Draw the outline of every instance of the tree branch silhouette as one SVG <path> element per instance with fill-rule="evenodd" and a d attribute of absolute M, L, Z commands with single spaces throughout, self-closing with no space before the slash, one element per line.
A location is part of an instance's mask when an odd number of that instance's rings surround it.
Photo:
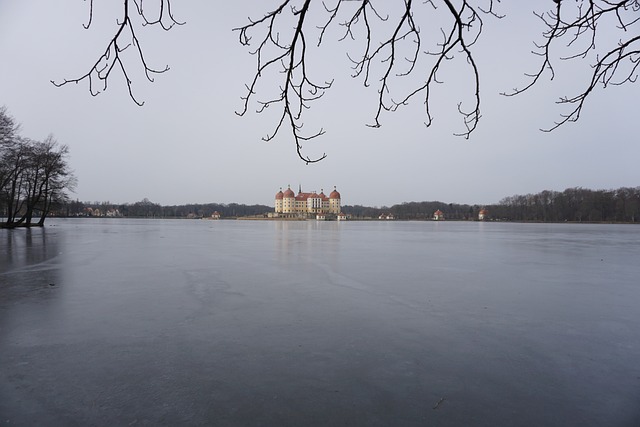
<path fill-rule="evenodd" d="M 332 88 L 333 78 L 323 81 L 312 78 L 314 53 L 332 33 L 340 41 L 349 40 L 359 44 L 359 54 L 346 53 L 352 64 L 352 77 L 360 79 L 365 87 L 374 87 L 377 92 L 371 127 L 381 127 L 384 112 L 395 112 L 416 97 L 424 102 L 427 128 L 434 122 L 432 99 L 434 86 L 441 83 L 444 64 L 459 58 L 472 84 L 471 101 L 458 101 L 457 109 L 462 118 L 463 129 L 453 134 L 468 139 L 477 128 L 481 115 L 481 71 L 475 58 L 474 47 L 483 31 L 485 17 L 504 18 L 495 9 L 501 0 L 376 0 L 350 0 L 280 0 L 279 6 L 245 25 L 235 28 L 240 44 L 251 48 L 250 53 L 256 57 L 255 72 L 242 97 L 242 108 L 235 113 L 243 117 L 253 106 L 258 114 L 268 109 L 278 109 L 275 125 L 262 139 L 269 142 L 282 132 L 291 131 L 298 157 L 308 164 L 323 160 L 327 154 L 311 157 L 303 153 L 303 145 L 326 133 L 323 128 L 308 131 L 303 127 L 310 107 Z M 529 77 L 528 83 L 502 95 L 513 96 L 532 89 L 548 72 L 552 81 L 556 75 L 552 61 L 557 48 L 569 51 L 567 55 L 557 57 L 560 61 L 588 60 L 592 68 L 590 77 L 578 94 L 561 97 L 556 103 L 570 106 L 569 112 L 560 115 L 560 119 L 544 131 L 549 132 L 569 122 L 577 122 L 588 97 L 597 87 L 636 82 L 640 56 L 640 37 L 638 29 L 640 18 L 640 0 L 553 0 L 553 9 L 536 15 L 546 24 L 542 43 L 537 44 L 533 53 L 541 58 L 540 66 Z M 144 105 L 134 95 L 122 52 L 133 48 L 148 81 L 154 82 L 153 76 L 168 71 L 169 67 L 155 69 L 148 66 L 130 16 L 137 15 L 143 20 L 141 26 L 158 25 L 165 31 L 185 23 L 175 20 L 171 10 L 171 0 L 153 0 L 157 14 L 150 18 L 141 0 L 123 0 L 123 15 L 111 40 L 88 72 L 76 78 L 53 83 L 56 87 L 87 80 L 91 96 L 106 90 L 109 77 L 115 68 L 124 76 L 130 98 L 138 105 Z M 424 37 L 416 20 L 418 10 L 436 21 L 442 38 Z M 267 74 L 277 76 L 275 96 L 261 96 L 259 85 Z M 405 93 L 397 93 L 391 81 L 417 75 L 417 82 Z M 615 45 L 600 43 L 601 24 L 610 32 L 613 27 L 621 37 Z M 93 0 L 89 0 L 89 19 L 84 28 L 89 29 L 93 20 Z M 386 7 L 395 13 L 383 13 Z M 430 50 L 425 45 L 436 46 Z"/>
<path fill-rule="evenodd" d="M 640 61 L 640 37 L 638 33 L 638 23 L 640 19 L 640 1 L 636 0 L 613 1 L 609 0 L 580 0 L 573 2 L 554 0 L 556 8 L 545 13 L 535 13 L 546 25 L 547 29 L 543 34 L 545 42 L 537 45 L 533 53 L 541 57 L 542 62 L 536 72 L 526 75 L 532 80 L 524 86 L 502 94 L 506 96 L 518 95 L 532 88 L 547 71 L 550 75 L 550 80 L 555 79 L 555 71 L 552 62 L 552 49 L 564 42 L 559 48 L 576 50 L 558 58 L 563 61 L 580 60 L 590 60 L 592 71 L 589 79 L 581 91 L 573 96 L 561 96 L 556 103 L 564 105 L 571 105 L 569 112 L 560 114 L 561 120 L 555 121 L 551 127 L 540 129 L 545 132 L 550 132 L 569 122 L 575 122 L 579 119 L 588 96 L 600 85 L 605 88 L 609 85 L 621 85 L 628 82 L 632 83 L 636 81 L 638 68 Z M 616 45 L 598 49 L 598 29 L 601 24 L 609 28 L 614 28 L 622 35 Z"/>
<path fill-rule="evenodd" d="M 71 83 L 78 83 L 84 80 L 88 80 L 89 92 L 93 97 L 107 90 L 109 78 L 114 69 L 119 69 L 124 77 L 130 98 L 140 107 L 145 103 L 140 101 L 135 96 L 132 89 L 132 81 L 129 75 L 121 54 L 128 48 L 134 49 L 141 64 L 146 78 L 150 83 L 154 81 L 153 75 L 163 73 L 169 70 L 168 65 L 161 69 L 152 68 L 147 64 L 142 47 L 137 36 L 135 27 L 131 19 L 132 10 L 143 19 L 142 25 L 158 25 L 167 32 L 175 25 L 185 24 L 176 20 L 171 11 L 171 0 L 159 0 L 159 13 L 157 18 L 150 20 L 146 16 L 143 6 L 143 0 L 123 0 L 123 15 L 121 21 L 117 21 L 117 29 L 104 51 L 98 58 L 88 72 L 76 78 L 68 79 L 58 82 L 51 80 L 52 84 L 58 87 Z M 89 19 L 87 24 L 82 26 L 89 30 L 93 20 L 93 0 L 90 0 L 89 11 Z"/>
<path fill-rule="evenodd" d="M 401 13 L 393 18 L 380 12 L 371 0 L 346 0 L 322 1 L 322 7 L 314 10 L 323 24 L 314 26 L 306 19 L 312 3 L 308 0 L 300 2 L 285 0 L 275 9 L 257 20 L 250 20 L 249 24 L 233 29 L 239 33 L 239 42 L 245 46 L 254 46 L 252 53 L 257 59 L 256 72 L 243 97 L 243 108 L 236 114 L 245 115 L 253 99 L 258 106 L 256 112 L 261 113 L 268 107 L 276 105 L 282 109 L 282 114 L 272 133 L 262 139 L 269 141 L 281 131 L 285 122 L 290 127 L 299 157 L 309 164 L 326 158 L 325 154 L 313 160 L 301 153 L 301 142 L 311 140 L 325 133 L 323 129 L 311 134 L 302 134 L 303 113 L 332 87 L 333 80 L 318 84 L 309 79 L 307 66 L 309 59 L 306 40 L 315 30 L 317 39 L 316 47 L 320 47 L 332 26 L 341 27 L 340 41 L 347 39 L 357 40 L 356 32 L 364 32 L 363 49 L 356 57 L 347 54 L 353 65 L 352 77 L 361 79 L 365 87 L 376 86 L 378 95 L 373 122 L 367 126 L 380 127 L 383 111 L 394 112 L 419 94 L 423 94 L 427 126 L 432 125 L 431 89 L 438 81 L 438 72 L 445 60 L 451 60 L 459 53 L 464 60 L 474 83 L 473 103 L 466 109 L 459 102 L 458 111 L 463 117 L 464 130 L 455 134 L 467 138 L 476 129 L 480 116 L 480 72 L 471 50 L 482 31 L 482 14 L 502 18 L 493 10 L 497 0 L 484 0 L 486 7 L 472 6 L 470 0 L 429 0 L 425 2 L 402 0 Z M 419 28 L 414 19 L 415 9 L 419 7 L 436 9 L 444 5 L 449 17 L 441 26 L 443 38 L 435 52 L 424 52 Z M 257 85 L 266 72 L 276 69 L 280 74 L 280 94 L 276 98 L 264 101 L 257 98 Z M 400 94 L 397 102 L 390 84 L 391 78 L 402 78 L 414 74 L 424 75 L 424 81 L 407 94 Z M 295 30 L 287 38 L 287 18 L 297 17 Z M 430 66 L 420 67 L 419 58 L 435 56 Z M 374 46 L 374 33 L 382 35 L 378 44 Z M 374 74 L 382 74 L 377 82 L 372 82 Z M 254 33 L 262 34 L 255 42 L 251 37 Z M 399 52 L 408 50 L 410 54 L 406 57 Z"/>
<path fill-rule="evenodd" d="M 297 18 L 297 24 L 288 43 L 281 42 L 277 28 L 278 22 L 278 17 L 290 2 L 286 0 L 276 9 L 268 13 L 264 17 L 245 26 L 233 29 L 239 32 L 239 40 L 242 45 L 248 46 L 252 43 L 249 33 L 254 28 L 264 25 L 268 28 L 254 53 L 257 58 L 257 70 L 251 83 L 247 87 L 247 95 L 243 97 L 243 109 L 236 114 L 243 116 L 248 110 L 251 98 L 255 95 L 256 86 L 263 73 L 274 66 L 278 66 L 283 76 L 280 86 L 279 94 L 273 99 L 258 101 L 258 114 L 274 104 L 283 108 L 280 118 L 271 134 L 263 137 L 263 141 L 270 141 L 279 133 L 285 123 L 291 130 L 296 146 L 296 150 L 299 157 L 308 164 L 317 162 L 325 158 L 326 154 L 313 159 L 302 154 L 302 142 L 311 140 L 325 133 L 323 128 L 309 134 L 303 133 L 302 112 L 309 107 L 309 102 L 321 98 L 327 89 L 331 88 L 332 82 L 314 83 L 307 75 L 307 44 L 304 31 L 304 24 L 311 0 L 305 0 L 300 8 L 291 7 L 291 14 Z M 274 50 L 273 55 L 264 54 L 268 50 Z"/>

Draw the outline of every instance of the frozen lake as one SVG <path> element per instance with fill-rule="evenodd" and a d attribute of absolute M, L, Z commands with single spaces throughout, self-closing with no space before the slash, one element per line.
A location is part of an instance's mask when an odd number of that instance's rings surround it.
<path fill-rule="evenodd" d="M 321 222 L 51 219 L 44 229 L 0 230 L 0 425 L 32 426 L 195 425 L 244 426 L 636 426 L 640 425 L 640 226 L 624 225 L 530 224 L 439 222 Z"/>

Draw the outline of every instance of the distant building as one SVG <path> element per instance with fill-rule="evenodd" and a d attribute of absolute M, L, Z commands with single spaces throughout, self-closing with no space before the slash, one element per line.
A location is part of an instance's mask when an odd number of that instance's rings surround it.
<path fill-rule="evenodd" d="M 435 211 L 433 215 L 433 220 L 439 221 L 444 220 L 445 220 L 444 213 L 438 209 L 438 210 Z"/>
<path fill-rule="evenodd" d="M 481 221 L 488 219 L 488 214 L 489 214 L 488 210 L 484 209 L 481 209 L 478 214 L 478 220 Z"/>
<path fill-rule="evenodd" d="M 343 221 L 347 220 L 347 218 L 346 214 L 342 213 L 339 213 L 336 217 L 337 220 L 339 221 Z"/>
<path fill-rule="evenodd" d="M 109 208 L 104 215 L 104 216 L 109 217 L 120 217 L 122 216 L 119 210 L 114 208 Z"/>
<path fill-rule="evenodd" d="M 284 192 L 281 190 L 275 195 L 275 212 L 276 216 L 289 217 L 317 217 L 317 215 L 336 215 L 340 214 L 341 208 L 341 195 L 335 188 L 327 197 L 322 191 L 319 194 L 315 192 L 303 192 L 299 186 L 299 191 L 296 196 L 289 186 Z"/>
<path fill-rule="evenodd" d="M 394 220 L 395 218 L 393 214 L 389 213 L 390 214 L 384 214 L 384 213 L 379 216 L 380 221 L 381 220 Z"/>
<path fill-rule="evenodd" d="M 219 219 L 221 218 L 221 214 L 217 211 L 214 211 L 211 216 L 211 219 Z"/>

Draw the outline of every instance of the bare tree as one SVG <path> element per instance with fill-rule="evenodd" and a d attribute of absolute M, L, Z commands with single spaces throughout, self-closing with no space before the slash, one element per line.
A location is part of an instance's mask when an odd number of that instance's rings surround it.
<path fill-rule="evenodd" d="M 12 143 L 13 143 L 18 134 L 20 127 L 13 117 L 9 114 L 5 106 L 1 106 L 0 109 L 0 150 Z"/>
<path fill-rule="evenodd" d="M 18 142 L 19 134 L 19 126 L 13 117 L 8 112 L 5 106 L 1 106 L 0 109 L 0 207 L 2 204 L 2 192 L 9 182 L 12 175 L 14 166 L 11 160 L 12 150 Z"/>
<path fill-rule="evenodd" d="M 59 144 L 53 135 L 49 135 L 43 142 L 39 143 L 39 152 L 42 176 L 38 189 L 37 198 L 33 204 L 33 210 L 40 212 L 37 226 L 43 226 L 46 219 L 55 203 L 59 204 L 68 202 L 68 191 L 73 191 L 77 183 L 77 179 L 68 164 L 69 149 L 66 144 Z"/>
<path fill-rule="evenodd" d="M 3 141 L 0 145 L 0 215 L 4 214 L 7 221 L 0 223 L 0 227 L 31 226 L 35 215 L 39 216 L 37 225 L 42 226 L 51 209 L 53 203 L 66 200 L 68 191 L 73 191 L 76 183 L 76 179 L 68 164 L 69 148 L 65 145 L 59 144 L 51 134 L 42 142 L 22 137 L 17 134 L 18 127 L 3 108 L 0 112 L 0 129 L 13 129 L 9 142 Z M 5 127 L 2 122 L 12 124 Z M 2 134 L 8 135 L 9 131 Z"/>
<path fill-rule="evenodd" d="M 32 141 L 28 146 L 28 159 L 25 171 L 26 178 L 25 183 L 25 195 L 24 199 L 25 205 L 24 213 L 17 223 L 18 225 L 24 222 L 27 227 L 31 225 L 34 215 L 39 212 L 39 217 L 38 225 L 42 226 L 50 210 L 52 203 L 58 199 L 66 197 L 65 190 L 72 190 L 75 186 L 75 178 L 67 163 L 67 159 L 69 152 L 68 146 L 59 144 L 52 134 L 43 141 Z"/>
<path fill-rule="evenodd" d="M 3 170 L 3 178 L 0 184 L 0 205 L 3 205 L 5 212 L 7 226 L 11 226 L 15 223 L 15 219 L 24 206 L 26 200 L 23 196 L 25 189 L 26 177 L 29 163 L 30 153 L 30 140 L 19 137 L 14 140 L 14 143 L 3 151 L 0 160 Z"/>
<path fill-rule="evenodd" d="M 339 40 L 352 40 L 360 46 L 358 54 L 346 53 L 353 64 L 352 76 L 361 79 L 365 87 L 374 86 L 378 94 L 370 127 L 380 127 L 383 112 L 394 112 L 418 96 L 425 104 L 425 126 L 433 124 L 431 96 L 434 85 L 441 82 L 440 70 L 448 61 L 457 60 L 456 66 L 465 67 L 472 86 L 471 101 L 459 101 L 457 109 L 462 118 L 463 129 L 454 134 L 467 138 L 476 130 L 481 116 L 481 71 L 476 60 L 474 48 L 483 31 L 484 17 L 503 18 L 497 9 L 501 0 L 383 0 L 334 0 L 281 0 L 279 6 L 235 29 L 242 45 L 252 47 L 256 60 L 255 74 L 247 86 L 239 114 L 244 116 L 255 104 L 258 114 L 277 107 L 279 114 L 272 131 L 262 139 L 270 141 L 284 129 L 290 130 L 299 157 L 307 163 L 320 162 L 327 154 L 312 158 L 302 153 L 302 144 L 325 134 L 324 129 L 303 130 L 307 110 L 332 87 L 332 78 L 314 77 L 313 56 L 331 31 L 337 32 Z M 540 68 L 528 76 L 532 79 L 522 87 L 502 94 L 512 96 L 529 90 L 547 73 L 554 79 L 553 60 L 582 60 L 593 68 L 591 78 L 579 93 L 561 97 L 557 103 L 569 105 L 570 110 L 545 131 L 550 131 L 566 123 L 578 120 L 586 99 L 597 87 L 636 82 L 640 54 L 638 28 L 640 0 L 553 0 L 553 8 L 544 12 L 533 12 L 548 26 L 534 54 L 541 56 Z M 125 76 L 130 97 L 139 105 L 143 104 L 134 97 L 124 64 L 119 54 L 132 44 L 137 51 L 147 78 L 152 81 L 152 74 L 168 71 L 148 68 L 134 29 L 130 8 L 143 18 L 143 25 L 160 24 L 166 31 L 177 23 L 170 11 L 171 0 L 154 0 L 161 15 L 155 20 L 148 20 L 142 8 L 142 0 L 123 0 L 124 16 L 108 47 L 88 73 L 76 79 L 65 80 L 56 86 L 88 79 L 91 94 L 96 95 L 92 85 L 92 78 L 100 79 L 105 90 L 111 70 L 117 65 Z M 418 82 L 407 93 L 396 93 L 392 80 L 418 75 Z M 279 76 L 275 96 L 264 95 L 259 84 L 268 73 Z M 436 21 L 439 35 L 424 35 L 416 18 L 426 17 L 425 27 Z M 620 35 L 617 44 L 607 46 L 612 32 Z M 607 38 L 601 34 L 600 25 L 605 25 Z M 93 14 L 93 1 L 90 8 L 89 28 Z M 556 49 L 568 54 L 556 54 Z"/>

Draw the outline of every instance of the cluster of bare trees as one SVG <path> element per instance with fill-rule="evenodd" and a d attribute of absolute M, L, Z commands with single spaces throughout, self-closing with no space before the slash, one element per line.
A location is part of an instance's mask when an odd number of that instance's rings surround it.
<path fill-rule="evenodd" d="M 42 142 L 19 136 L 19 126 L 3 106 L 0 110 L 0 216 L 5 218 L 4 222 L 0 222 L 0 226 L 9 228 L 35 225 L 42 226 L 53 205 L 67 199 L 67 191 L 74 189 L 76 180 L 67 163 L 69 151 L 68 146 L 59 144 L 51 134 Z"/>
<path fill-rule="evenodd" d="M 362 206 L 343 206 L 341 210 L 355 218 L 376 218 L 381 214 L 391 213 L 396 219 L 409 220 L 430 220 L 436 210 L 441 210 L 447 220 L 477 220 L 480 209 L 487 209 L 489 220 L 545 222 L 611 222 L 640 223 L 640 187 L 624 187 L 610 190 L 595 190 L 583 188 L 569 188 L 562 191 L 545 190 L 535 194 L 517 195 L 506 197 L 496 204 L 484 206 L 441 202 L 437 201 L 408 202 L 387 207 L 378 208 Z"/>
<path fill-rule="evenodd" d="M 595 190 L 580 188 L 569 188 L 561 192 L 546 190 L 536 194 L 518 195 L 508 197 L 501 200 L 499 204 L 488 207 L 493 218 L 521 221 L 563 222 L 624 222 L 635 223 L 640 222 L 640 187 L 623 187 L 613 190 Z"/>
<path fill-rule="evenodd" d="M 355 219 L 376 219 L 381 215 L 391 214 L 395 219 L 404 220 L 432 220 L 435 210 L 440 210 L 444 213 L 447 220 L 472 220 L 476 218 L 480 207 L 466 204 L 448 203 L 437 201 L 423 201 L 421 202 L 406 202 L 389 207 L 385 206 L 381 207 L 373 207 L 358 205 L 348 205 L 342 206 L 342 212 Z"/>
<path fill-rule="evenodd" d="M 481 75 L 489 71 L 478 67 L 476 43 L 482 34 L 486 18 L 508 18 L 508 8 L 498 0 L 280 0 L 274 9 L 250 12 L 249 22 L 236 28 L 241 45 L 249 47 L 256 58 L 255 74 L 247 86 L 239 116 L 255 109 L 259 114 L 268 108 L 279 111 L 272 129 L 263 139 L 269 141 L 281 132 L 290 132 L 299 157 L 308 164 L 322 160 L 326 154 L 311 157 L 302 153 L 302 144 L 325 134 L 324 129 L 302 129 L 311 105 L 332 88 L 333 78 L 318 71 L 318 51 L 328 38 L 352 41 L 355 51 L 344 52 L 352 62 L 352 76 L 377 91 L 377 102 L 372 107 L 371 127 L 380 127 L 383 113 L 398 110 L 415 98 L 424 102 L 426 127 L 433 123 L 432 89 L 446 78 L 446 67 L 463 67 L 471 84 L 471 92 L 457 103 L 463 124 L 456 134 L 468 138 L 476 129 L 481 118 Z M 584 62 L 584 68 L 592 67 L 577 93 L 563 95 L 557 102 L 567 108 L 557 121 L 543 130 L 550 131 L 566 123 L 578 120 L 588 97 L 596 88 L 635 82 L 640 61 L 640 0 L 554 0 L 534 5 L 537 15 L 546 26 L 542 35 L 531 34 L 532 41 L 538 40 L 534 54 L 540 57 L 539 65 L 521 86 L 502 93 L 508 97 L 529 90 L 543 77 L 555 78 L 557 60 Z M 122 0 L 123 10 L 106 48 L 85 75 L 53 83 L 57 86 L 87 81 L 93 96 L 106 89 L 111 72 L 122 72 L 130 96 L 137 105 L 144 104 L 134 96 L 123 53 L 128 49 L 133 52 L 147 79 L 153 82 L 153 75 L 168 71 L 168 66 L 156 70 L 148 65 L 137 35 L 137 26 L 157 26 L 167 30 L 183 23 L 173 17 L 170 0 L 155 0 L 151 2 L 140 0 Z M 399 90 L 396 81 L 412 77 L 410 89 Z M 89 22 L 84 26 L 89 29 L 93 16 L 93 0 L 89 0 Z"/>
<path fill-rule="evenodd" d="M 71 201 L 63 205 L 54 215 L 79 217 L 84 216 L 118 216 L 136 218 L 193 218 L 210 217 L 216 210 L 224 218 L 261 215 L 273 211 L 273 207 L 255 204 L 249 205 L 234 203 L 225 204 L 221 203 L 192 204 L 180 205 L 162 205 L 152 202 L 146 199 L 133 203 L 114 204 L 109 202 L 89 202 Z"/>

